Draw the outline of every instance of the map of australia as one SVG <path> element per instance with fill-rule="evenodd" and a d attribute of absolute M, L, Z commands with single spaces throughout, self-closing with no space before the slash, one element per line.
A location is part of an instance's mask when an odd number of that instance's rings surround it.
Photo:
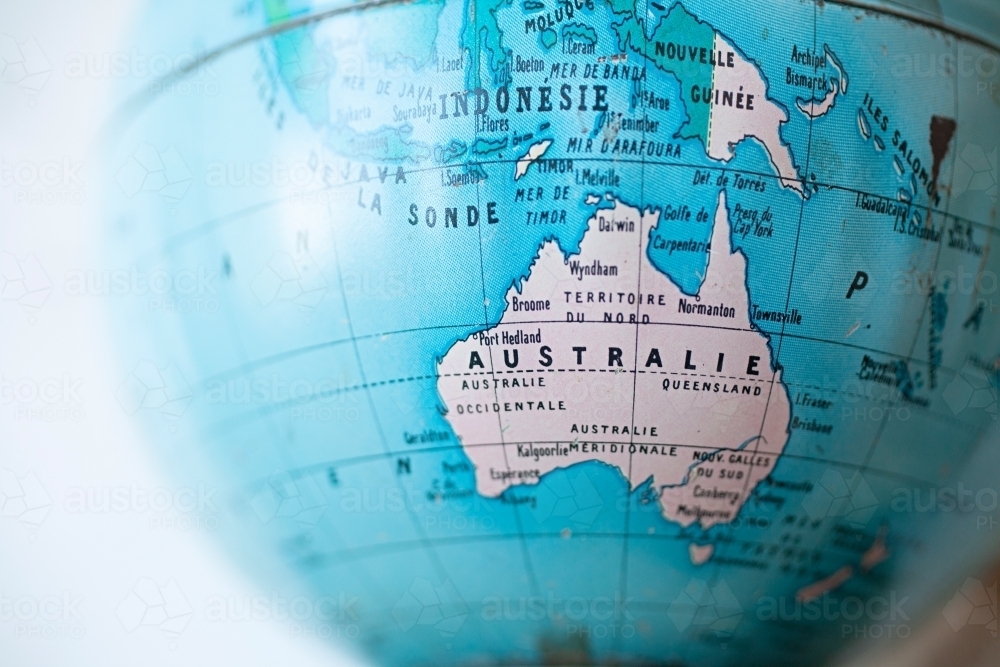
<path fill-rule="evenodd" d="M 719 198 L 711 240 L 702 250 L 710 255 L 707 273 L 697 296 L 685 295 L 647 260 L 647 244 L 660 214 L 637 209 L 606 195 L 610 208 L 596 208 L 577 255 L 565 257 L 554 240 L 543 244 L 526 280 L 510 289 L 501 322 L 454 344 L 439 363 L 438 388 L 448 410 L 447 417 L 475 467 L 478 490 L 485 496 L 498 497 L 512 486 L 537 483 L 547 472 L 585 461 L 599 461 L 618 468 L 634 488 L 652 478 L 665 517 L 686 526 L 696 522 L 705 528 L 732 520 L 754 487 L 771 472 L 787 441 L 790 407 L 779 369 L 775 371 L 766 338 L 749 322 L 745 256 L 731 250 L 729 222 L 724 191 Z M 588 204 L 602 201 L 591 194 Z"/>

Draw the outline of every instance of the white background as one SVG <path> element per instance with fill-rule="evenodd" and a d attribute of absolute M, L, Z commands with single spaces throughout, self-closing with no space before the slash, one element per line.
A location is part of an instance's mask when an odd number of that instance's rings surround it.
<path fill-rule="evenodd" d="M 0 519 L 0 665 L 56 665 L 293 664 L 298 666 L 352 664 L 326 642 L 299 634 L 292 620 L 213 621 L 205 617 L 205 601 L 273 596 L 250 582 L 221 551 L 205 527 L 168 524 L 178 513 L 153 511 L 142 504 L 143 497 L 156 490 L 161 500 L 179 491 L 146 453 L 144 436 L 113 397 L 122 380 L 109 341 L 113 341 L 103 301 L 67 295 L 63 286 L 68 272 L 102 265 L 97 257 L 99 178 L 91 148 L 108 113 L 115 79 L 66 76 L 65 65 L 74 54 L 105 54 L 129 50 L 122 37 L 133 19 L 131 3 L 103 1 L 99 3 L 0 2 L 0 32 L 22 46 L 34 39 L 46 60 L 29 63 L 29 69 L 49 68 L 47 77 L 24 80 L 16 69 L 8 69 L 0 89 L 0 156 L 7 173 L 0 187 L 0 249 L 23 263 L 33 254 L 52 287 L 41 308 L 26 308 L 14 298 L 0 299 L 0 369 L 5 394 L 45 387 L 66 401 L 0 402 L 0 469 L 6 477 L 4 511 Z M 165 587 L 172 579 L 193 611 L 189 621 L 175 637 L 153 624 L 128 629 L 116 612 L 143 577 Z M 72 501 L 88 490 L 124 489 L 129 499 L 126 511 L 79 511 Z M 17 500 L 9 498 L 11 475 L 21 480 L 33 472 L 45 494 L 28 500 L 45 518 L 22 513 Z M 16 183 L 13 170 L 23 163 L 38 167 L 51 161 L 60 166 L 47 172 L 48 185 L 32 179 L 27 166 Z M 135 619 L 134 610 L 122 609 L 126 620 Z"/>

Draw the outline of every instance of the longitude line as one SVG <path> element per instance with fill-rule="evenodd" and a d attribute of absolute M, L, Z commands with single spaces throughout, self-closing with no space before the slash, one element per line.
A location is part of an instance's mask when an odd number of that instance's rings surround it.
<path fill-rule="evenodd" d="M 538 596 L 540 591 L 535 571 L 531 561 L 530 552 L 524 531 L 520 505 L 512 504 L 512 512 L 517 528 L 522 554 L 522 561 L 533 595 Z M 489 328 L 490 324 L 486 290 L 485 263 L 483 247 L 483 224 L 476 225 L 478 241 L 483 317 L 483 326 Z M 502 451 L 507 472 L 511 472 L 504 435 L 504 430 L 501 415 L 497 412 L 497 422 Z M 476 12 L 474 18 L 476 29 L 476 43 L 475 47 L 476 55 L 474 62 L 478 75 L 482 65 L 481 61 L 480 42 L 478 24 L 479 16 Z M 492 354 L 493 346 L 486 346 L 490 362 L 490 375 L 495 379 L 495 361 Z M 477 179 L 476 188 L 477 208 L 481 209 L 481 195 L 482 183 Z M 477 143 L 479 138 L 478 119 L 474 116 L 474 136 Z M 499 403 L 497 384 L 494 380 L 493 385 L 494 400 Z"/>
<path fill-rule="evenodd" d="M 634 491 L 632 479 L 633 459 L 632 449 L 630 446 L 626 484 L 628 491 L 623 525 L 622 552 L 619 576 L 619 588 L 622 599 L 628 599 L 628 580 L 629 538 L 631 527 L 631 513 L 632 495 Z M 646 232 L 643 222 L 645 211 L 645 187 L 646 165 L 644 159 L 640 164 L 639 229 L 637 267 L 635 292 L 641 294 L 643 254 L 643 236 Z M 633 375 L 630 421 L 630 444 L 634 442 L 638 360 L 640 316 L 642 299 L 638 298 L 635 311 L 635 328 L 633 358 Z M 649 59 L 643 55 L 643 86 L 648 80 L 648 67 Z M 616 644 L 621 651 L 623 638 L 619 632 L 616 636 Z M 642 123 L 641 135 L 644 143 L 646 136 L 646 124 Z M 645 21 L 640 23 L 644 34 L 646 29 Z M 648 41 L 644 36 L 644 45 Z"/>
<path fill-rule="evenodd" d="M 862 480 L 861 476 L 867 469 L 870 464 L 881 441 L 889 420 L 889 411 L 885 411 L 881 421 L 861 467 L 856 484 L 860 484 Z M 934 290 L 929 290 L 918 320 L 913 339 L 908 353 L 905 357 L 908 367 L 913 361 L 913 356 L 923 328 L 927 313 L 933 306 L 932 301 L 934 294 Z M 953 159 L 947 196 L 943 213 L 944 218 L 948 217 L 951 205 L 951 182 L 954 178 L 954 161 Z M 944 244 L 943 239 L 937 243 L 937 249 L 934 260 L 931 275 L 936 277 Z M 958 118 L 959 96 L 958 84 L 960 78 L 954 73 L 954 116 Z M 933 225 L 931 196 L 928 196 L 927 223 Z M 894 405 L 900 401 L 901 392 L 897 391 L 891 401 Z M 935 361 L 928 354 L 927 364 L 929 368 L 928 377 Z M 953 45 L 956 62 L 958 57 L 958 42 Z M 952 136 L 952 141 L 957 142 L 957 138 Z M 945 221 L 941 222 L 943 228 Z"/>
<path fill-rule="evenodd" d="M 333 220 L 332 211 L 328 210 L 331 232 L 332 247 L 337 268 L 337 277 L 340 294 L 343 302 L 347 325 L 352 342 L 352 346 L 360 377 L 365 386 L 365 394 L 383 450 L 388 456 L 392 453 L 383 429 L 382 423 L 369 387 L 357 339 L 355 340 L 349 302 L 344 284 L 340 259 L 336 225 Z M 450 578 L 444 565 L 410 504 L 406 502 L 407 512 L 415 532 L 439 578 L 442 583 Z M 393 478 L 397 487 L 401 491 L 405 491 L 400 484 L 399 474 L 394 474 Z"/>
<path fill-rule="evenodd" d="M 807 199 L 805 193 L 809 192 L 809 176 L 811 157 L 811 146 L 813 130 L 813 119 L 810 118 L 807 139 L 805 167 L 803 177 L 805 191 L 800 202 L 794 249 L 790 268 L 788 286 L 786 290 L 785 311 L 787 312 L 791 297 L 794 275 L 801 236 L 803 218 Z M 784 339 L 787 322 L 783 320 L 780 332 L 776 334 L 778 338 L 777 346 L 774 350 L 774 372 L 769 383 L 769 388 L 760 427 L 757 438 L 754 442 L 754 453 L 756 453 L 763 433 L 778 371 L 780 367 L 780 355 Z M 818 18 L 818 8 L 817 3 L 823 0 L 813 0 L 813 49 L 816 49 Z M 756 457 L 752 457 L 743 490 L 744 504 L 748 492 Z M 721 578 L 722 565 L 714 564 L 709 580 L 713 584 Z M 749 270 L 749 261 L 746 268 Z M 787 437 L 791 437 L 790 432 Z"/>

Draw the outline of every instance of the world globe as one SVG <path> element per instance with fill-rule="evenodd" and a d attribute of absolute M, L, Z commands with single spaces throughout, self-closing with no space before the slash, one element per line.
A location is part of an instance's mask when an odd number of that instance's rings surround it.
<path fill-rule="evenodd" d="M 267 590 L 281 590 L 300 629 L 386 665 L 540 664 L 819 665 L 859 645 L 907 638 L 922 622 L 943 615 L 955 631 L 996 632 L 996 589 L 965 578 L 996 547 L 1000 265 L 996 253 L 1000 13 L 985 4 L 777 0 L 736 3 L 695 0 L 375 0 L 359 3 L 253 0 L 243 3 L 157 3 L 135 18 L 134 30 L 164 62 L 148 62 L 156 83 L 126 95 L 101 139 L 113 183 L 104 195 L 108 260 L 149 286 L 148 307 L 113 311 L 124 377 L 116 398 L 143 426 L 173 475 L 221 489 L 217 541 Z M 205 615 L 225 619 L 255 612 L 223 603 Z"/>

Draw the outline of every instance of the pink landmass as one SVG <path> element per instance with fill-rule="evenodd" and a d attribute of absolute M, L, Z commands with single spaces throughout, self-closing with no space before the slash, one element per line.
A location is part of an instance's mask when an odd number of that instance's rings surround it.
<path fill-rule="evenodd" d="M 756 66 L 744 59 L 740 53 L 721 36 L 716 34 L 716 52 L 735 52 L 735 67 L 715 68 L 713 84 L 716 96 L 712 98 L 708 136 L 709 140 L 708 155 L 714 159 L 728 161 L 734 156 L 733 148 L 745 139 L 755 138 L 766 151 L 782 185 L 804 195 L 804 188 L 788 147 L 780 138 L 779 127 L 789 119 L 784 110 L 768 98 L 766 83 Z"/>
<path fill-rule="evenodd" d="M 641 211 L 620 202 L 594 213 L 577 256 L 565 258 L 555 242 L 545 242 L 520 289 L 511 288 L 500 324 L 457 342 L 439 362 L 439 392 L 447 408 L 447 417 L 474 466 L 479 493 L 495 498 L 514 485 L 531 485 L 552 470 L 594 460 L 616 467 L 634 487 L 652 479 L 664 516 L 685 526 L 697 522 L 705 528 L 732 520 L 756 485 L 771 472 L 787 441 L 790 404 L 779 372 L 773 371 L 767 340 L 750 322 L 745 257 L 730 247 L 730 227 L 724 193 L 719 198 L 711 240 L 707 274 L 697 296 L 685 295 L 647 259 L 648 232 L 658 222 L 658 212 Z"/>

